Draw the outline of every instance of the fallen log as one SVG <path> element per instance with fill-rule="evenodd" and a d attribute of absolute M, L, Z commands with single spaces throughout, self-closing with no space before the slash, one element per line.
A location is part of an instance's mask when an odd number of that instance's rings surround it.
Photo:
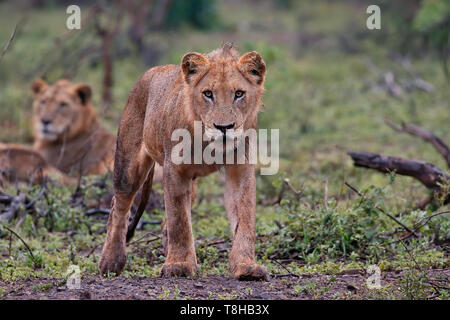
<path fill-rule="evenodd" d="M 383 173 L 395 172 L 397 174 L 412 177 L 421 182 L 425 186 L 435 192 L 439 192 L 441 189 L 441 185 L 450 181 L 450 176 L 434 165 L 433 164 L 418 160 L 411 160 L 398 157 L 386 156 L 380 154 L 365 152 L 347 152 L 353 160 L 355 166 L 373 169 Z M 450 195 L 447 195 L 444 204 L 450 203 Z"/>

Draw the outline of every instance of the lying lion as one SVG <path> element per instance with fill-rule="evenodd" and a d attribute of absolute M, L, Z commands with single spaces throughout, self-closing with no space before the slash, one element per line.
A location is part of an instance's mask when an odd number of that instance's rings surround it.
<path fill-rule="evenodd" d="M 86 84 L 80 83 L 76 84 L 64 79 L 57 81 L 53 86 L 41 79 L 35 79 L 31 86 L 34 96 L 33 108 L 34 150 L 38 151 L 50 165 L 72 176 L 96 174 L 103 174 L 113 170 L 114 162 L 114 154 L 116 146 L 116 137 L 103 128 L 91 103 L 92 89 Z M 156 180 L 161 181 L 162 168 L 156 168 L 159 176 Z"/>
<path fill-rule="evenodd" d="M 25 146 L 15 144 L 3 145 L 1 169 L 8 174 L 7 181 L 31 181 L 28 173 L 39 172 L 41 177 L 55 172 L 61 177 L 61 173 L 73 176 L 92 174 L 102 174 L 112 170 L 116 138 L 101 126 L 91 102 L 91 88 L 85 84 L 75 84 L 67 80 L 59 80 L 52 86 L 40 78 L 32 82 L 31 88 L 34 95 L 33 110 L 33 116 L 34 142 L 33 149 Z M 66 183 L 70 183 L 74 181 L 67 177 L 58 181 Z M 33 179 L 35 183 L 43 179 Z"/>
<path fill-rule="evenodd" d="M 181 65 L 167 65 L 150 69 L 136 84 L 132 90 L 123 113 L 118 135 L 114 172 L 114 196 L 107 226 L 107 235 L 99 265 L 100 274 L 114 273 L 119 275 L 126 264 L 126 237 L 131 204 L 138 190 L 143 186 L 143 195 L 151 188 L 155 162 L 163 166 L 163 182 L 168 243 L 166 260 L 161 273 L 166 276 L 190 276 L 197 270 L 197 262 L 191 223 L 191 202 L 193 181 L 198 177 L 205 176 L 224 167 L 226 179 L 225 205 L 233 234 L 233 244 L 229 259 L 230 271 L 234 277 L 241 279 L 268 279 L 267 269 L 255 263 L 255 216 L 256 194 L 254 166 L 250 164 L 175 164 L 171 159 L 172 148 L 179 142 L 172 141 L 171 136 L 175 129 L 186 128 L 193 135 L 195 121 L 201 121 L 204 132 L 220 140 L 229 135 L 227 129 L 244 130 L 257 128 L 257 116 L 260 106 L 266 67 L 261 55 L 251 51 L 241 56 L 230 44 L 225 46 L 206 55 L 194 52 L 186 54 L 182 59 Z M 224 148 L 224 155 L 235 150 Z"/>
<path fill-rule="evenodd" d="M 70 175 L 102 174 L 112 170 L 116 138 L 101 126 L 91 102 L 91 88 L 85 84 L 75 84 L 68 80 L 59 80 L 53 86 L 40 79 L 34 80 L 31 87 L 34 94 L 33 114 L 34 143 L 33 148 L 41 154 L 49 164 Z"/>

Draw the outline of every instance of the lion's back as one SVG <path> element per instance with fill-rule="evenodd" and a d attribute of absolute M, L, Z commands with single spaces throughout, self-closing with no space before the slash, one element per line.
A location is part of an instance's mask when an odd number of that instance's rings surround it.
<path fill-rule="evenodd" d="M 148 80 L 148 92 L 149 98 L 147 107 L 152 108 L 157 108 L 160 106 L 164 106 L 169 104 L 177 94 L 177 90 L 181 87 L 180 77 L 181 69 L 179 65 L 165 65 L 152 68 L 144 75 Z"/>

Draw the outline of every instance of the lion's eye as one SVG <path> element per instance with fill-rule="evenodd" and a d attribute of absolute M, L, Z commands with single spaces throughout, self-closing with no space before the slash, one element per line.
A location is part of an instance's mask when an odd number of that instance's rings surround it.
<path fill-rule="evenodd" d="M 59 105 L 60 108 L 64 108 L 67 107 L 68 104 L 64 102 L 61 102 Z"/>
<path fill-rule="evenodd" d="M 203 90 L 203 95 L 208 98 L 208 99 L 213 100 L 213 95 L 212 91 L 208 90 L 204 91 Z"/>
<path fill-rule="evenodd" d="M 245 92 L 241 90 L 237 90 L 235 93 L 235 100 L 241 98 L 245 95 Z"/>

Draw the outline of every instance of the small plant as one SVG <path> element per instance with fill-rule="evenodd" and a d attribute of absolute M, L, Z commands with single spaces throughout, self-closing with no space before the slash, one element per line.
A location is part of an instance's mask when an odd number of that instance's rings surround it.
<path fill-rule="evenodd" d="M 50 290 L 53 286 L 53 284 L 51 283 L 44 283 L 46 284 L 41 284 L 33 286 L 32 289 L 35 291 L 46 291 Z"/>
<path fill-rule="evenodd" d="M 410 300 L 420 300 L 427 299 L 428 294 L 431 288 L 431 287 L 428 283 L 429 279 L 427 275 L 423 272 L 412 268 L 404 272 L 402 277 L 399 280 L 400 290 L 403 298 Z"/>
<path fill-rule="evenodd" d="M 171 298 L 171 297 L 170 293 L 171 295 L 170 289 L 169 289 L 164 286 L 162 288 L 163 292 L 159 295 L 157 297 L 158 299 L 163 300 L 167 300 Z"/>
<path fill-rule="evenodd" d="M 32 256 L 30 253 L 27 253 L 27 257 L 26 262 L 27 266 L 31 267 L 32 268 L 41 268 L 43 265 L 43 255 L 39 252 L 35 251 Z"/>

